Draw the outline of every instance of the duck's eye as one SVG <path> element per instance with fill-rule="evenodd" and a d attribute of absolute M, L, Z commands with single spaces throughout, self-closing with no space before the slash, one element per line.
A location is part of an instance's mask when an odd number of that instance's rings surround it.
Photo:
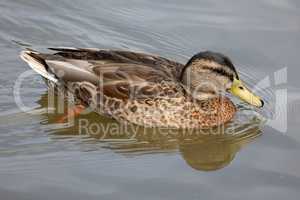
<path fill-rule="evenodd" d="M 244 88 L 241 86 L 239 86 L 239 89 L 243 90 Z"/>

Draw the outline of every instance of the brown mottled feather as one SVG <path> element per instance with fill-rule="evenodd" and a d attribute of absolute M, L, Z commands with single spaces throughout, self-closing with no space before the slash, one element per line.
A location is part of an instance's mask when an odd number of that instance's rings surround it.
<path fill-rule="evenodd" d="M 198 128 L 214 126 L 227 122 L 234 116 L 235 108 L 231 101 L 227 98 L 218 98 L 203 102 L 195 101 L 187 96 L 179 80 L 180 75 L 184 65 L 161 57 L 147 54 L 124 51 L 120 51 L 91 49 L 76 49 L 50 48 L 57 52 L 53 54 L 45 54 L 34 52 L 34 56 L 43 61 L 46 69 L 64 83 L 64 88 L 67 88 L 68 92 L 73 94 L 74 98 L 79 99 L 86 105 L 92 106 L 97 113 L 108 115 L 118 120 L 137 124 L 150 127 Z M 60 70 L 64 71 L 62 75 L 58 76 Z M 211 109 L 210 112 L 202 112 L 206 109 Z"/>

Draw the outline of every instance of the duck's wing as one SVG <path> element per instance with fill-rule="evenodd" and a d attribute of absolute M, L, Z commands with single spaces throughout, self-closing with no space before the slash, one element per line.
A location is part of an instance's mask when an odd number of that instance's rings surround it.
<path fill-rule="evenodd" d="M 131 99 L 171 98 L 172 97 L 182 96 L 184 92 L 177 80 L 177 72 L 183 65 L 161 57 L 140 53 L 121 51 L 90 49 L 69 49 L 53 48 L 50 50 L 56 50 L 55 54 L 44 54 L 33 51 L 25 51 L 20 55 L 31 66 L 35 66 L 35 70 L 47 79 L 53 79 L 68 86 L 73 85 L 77 85 L 75 92 L 79 97 L 85 101 L 90 101 L 90 98 L 96 96 L 100 93 L 106 97 L 127 101 Z"/>
<path fill-rule="evenodd" d="M 91 61 L 100 61 L 100 63 L 106 62 L 107 63 L 121 63 L 132 64 L 145 65 L 161 71 L 165 71 L 169 73 L 175 78 L 177 79 L 180 77 L 182 69 L 185 68 L 183 64 L 155 55 L 137 52 L 117 50 L 109 50 L 90 48 L 48 48 L 58 52 L 54 55 L 59 55 L 65 58 L 71 59 Z"/>

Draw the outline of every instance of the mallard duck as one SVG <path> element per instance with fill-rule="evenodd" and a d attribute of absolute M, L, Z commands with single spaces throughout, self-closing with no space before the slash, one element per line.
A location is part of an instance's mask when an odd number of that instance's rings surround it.
<path fill-rule="evenodd" d="M 49 86 L 53 86 L 67 95 L 68 99 L 72 99 L 79 105 L 90 108 L 101 115 L 109 116 L 122 123 L 131 123 L 147 127 L 188 128 L 208 128 L 224 124 L 233 118 L 237 110 L 230 98 L 226 96 L 225 92 L 231 93 L 248 103 L 261 108 L 264 103 L 262 99 L 251 92 L 239 78 L 237 71 L 230 59 L 223 54 L 209 51 L 199 53 L 193 56 L 185 65 L 162 57 L 148 54 L 126 51 L 77 48 L 49 48 L 55 53 L 42 53 L 29 49 L 21 52 L 21 58 L 25 61 L 38 73 L 46 79 Z"/>

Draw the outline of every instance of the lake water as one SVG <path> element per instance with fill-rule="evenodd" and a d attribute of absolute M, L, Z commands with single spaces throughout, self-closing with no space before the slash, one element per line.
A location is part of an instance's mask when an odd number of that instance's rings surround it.
<path fill-rule="evenodd" d="M 300 39 L 300 2 L 295 0 L 262 0 L 246 1 L 220 0 L 160 1 L 132 0 L 126 1 L 68 0 L 0 0 L 0 7 L 0 185 L 0 200 L 55 199 L 188 199 L 290 199 L 299 199 L 300 177 L 300 96 L 299 61 Z M 91 114 L 76 118 L 74 127 L 63 127 L 56 123 L 62 114 L 44 112 L 48 105 L 48 92 L 40 77 L 30 72 L 28 67 L 17 55 L 27 45 L 35 49 L 44 50 L 48 47 L 66 46 L 107 48 L 140 51 L 161 55 L 184 63 L 195 53 L 205 50 L 222 52 L 231 58 L 245 79 L 266 89 L 262 93 L 272 107 L 265 112 L 273 114 L 265 126 L 244 131 L 243 134 L 229 137 L 177 135 L 176 131 L 168 130 L 168 134 L 102 135 L 84 135 L 78 125 L 80 120 L 88 120 L 97 123 L 114 125 L 114 121 Z M 26 73 L 20 91 L 22 102 L 28 109 L 26 113 L 16 105 L 16 81 Z"/>

